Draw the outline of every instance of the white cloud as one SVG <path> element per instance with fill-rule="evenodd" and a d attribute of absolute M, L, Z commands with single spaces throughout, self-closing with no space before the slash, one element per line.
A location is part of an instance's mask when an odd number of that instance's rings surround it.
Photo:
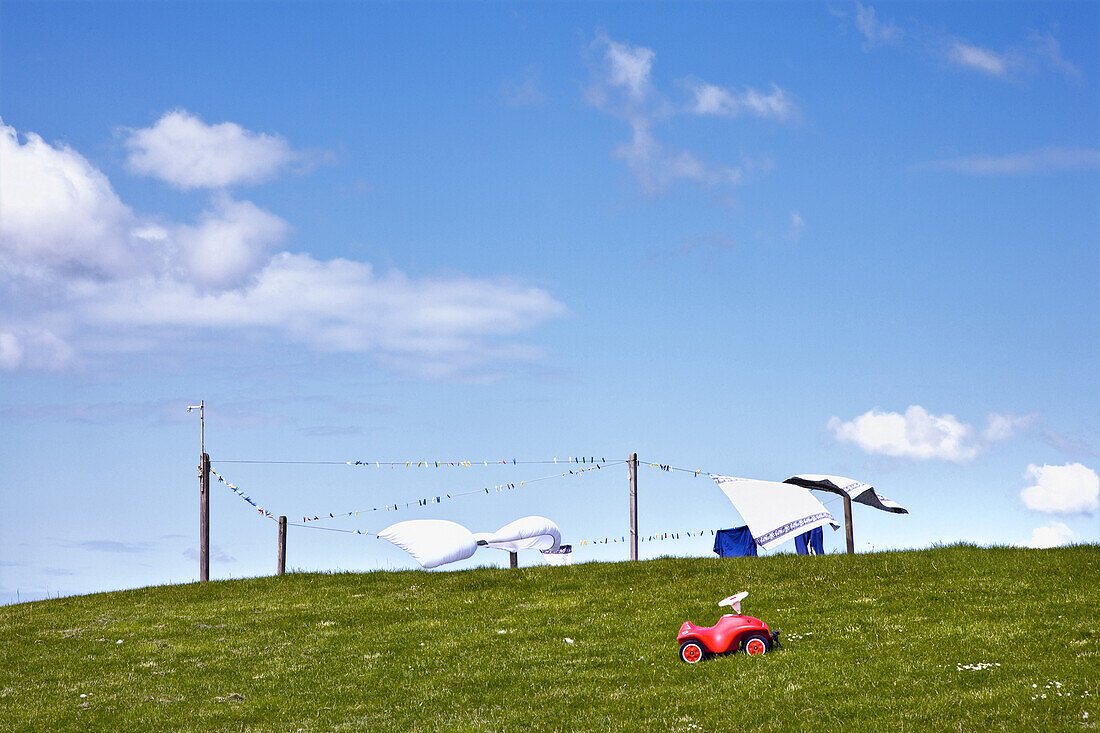
<path fill-rule="evenodd" d="M 105 176 L 78 154 L 65 147 L 51 147 L 33 135 L 20 147 L 14 131 L 5 127 L 3 157 L 5 218 L 2 257 L 18 260 L 20 267 L 6 267 L 0 280 L 0 370 L 58 368 L 73 363 L 84 353 L 107 357 L 170 348 L 181 332 L 237 339 L 254 334 L 304 344 L 318 351 L 367 354 L 399 369 L 433 377 L 480 375 L 494 363 L 538 359 L 540 350 L 514 341 L 516 337 L 543 321 L 564 315 L 565 307 L 545 291 L 503 278 L 437 277 L 412 278 L 396 270 L 377 275 L 369 263 L 340 259 L 322 261 L 305 254 L 273 251 L 288 237 L 288 223 L 247 201 L 235 201 L 221 193 L 193 225 L 136 216 L 118 200 Z M 81 229 L 98 219 L 116 223 L 97 240 L 85 240 Z M 79 195 L 55 195 L 44 204 L 31 194 L 64 190 L 68 181 Z M 30 175 L 11 175 L 9 152 L 17 159 L 16 171 Z"/>
<path fill-rule="evenodd" d="M 8 370 L 12 370 L 21 365 L 23 357 L 23 349 L 15 335 L 16 334 L 0 332 L 0 368 Z"/>
<path fill-rule="evenodd" d="M 640 118 L 632 121 L 632 133 L 630 141 L 622 143 L 615 148 L 612 155 L 624 161 L 635 176 L 644 192 L 650 195 L 657 195 L 676 180 L 688 180 L 707 186 L 723 183 L 735 184 L 741 181 L 742 173 L 740 169 L 708 165 L 687 150 L 668 151 L 650 132 L 648 120 Z"/>
<path fill-rule="evenodd" d="M 138 276 L 174 266 L 186 280 L 208 287 L 236 287 L 264 263 L 275 247 L 284 241 L 289 228 L 285 221 L 249 202 L 234 202 L 223 194 L 215 199 L 213 209 L 204 213 L 195 225 L 164 225 L 139 219 L 117 196 L 107 178 L 78 153 L 65 145 L 52 146 L 31 132 L 22 145 L 13 127 L 1 126 L 0 137 L 0 262 L 6 263 L 8 274 L 41 280 L 50 273 L 104 279 Z"/>
<path fill-rule="evenodd" d="M 1041 71 L 1044 67 L 1058 72 L 1070 79 L 1079 80 L 1081 76 L 1080 68 L 1062 56 L 1060 44 L 1050 32 L 1032 32 L 1025 43 L 1015 44 L 999 52 L 959 39 L 949 39 L 943 42 L 943 52 L 950 63 L 998 78 L 1005 79 L 1016 78 L 1023 74 L 1035 74 Z"/>
<path fill-rule="evenodd" d="M 133 270 L 140 253 L 129 232 L 134 222 L 133 213 L 119 199 L 106 177 L 77 152 L 63 144 L 53 147 L 36 134 L 27 134 L 22 144 L 15 129 L 0 122 L 0 263 L 5 270 L 50 268 L 92 276 L 105 277 Z"/>
<path fill-rule="evenodd" d="M 834 416 L 827 425 L 837 440 L 854 443 L 867 453 L 922 459 L 938 458 L 962 463 L 974 458 L 978 451 L 973 439 L 973 428 L 949 414 L 938 416 L 932 415 L 919 405 L 912 405 L 902 414 L 873 409 L 847 423 Z"/>
<path fill-rule="evenodd" d="M 1077 79 L 1081 77 L 1080 69 L 1062 56 L 1060 44 L 1051 33 L 1035 32 L 1031 34 L 1032 51 L 1036 59 L 1072 78 Z"/>
<path fill-rule="evenodd" d="M 956 41 L 949 46 L 947 54 L 948 60 L 955 64 L 997 77 L 1006 77 L 1012 62 L 1009 57 L 984 48 L 961 41 Z"/>
<path fill-rule="evenodd" d="M 877 408 L 846 422 L 835 416 L 826 425 L 838 441 L 853 443 L 868 453 L 920 459 L 942 459 L 957 462 L 969 461 L 993 443 L 1009 439 L 1019 430 L 1034 422 L 1035 415 L 1018 416 L 1009 414 L 989 413 L 986 426 L 979 437 L 972 425 L 962 422 L 952 415 L 935 416 L 917 404 L 908 407 L 904 414 L 882 411 Z"/>
<path fill-rule="evenodd" d="M 150 336 L 170 340 L 181 333 L 196 332 L 234 336 L 256 335 L 303 344 L 319 352 L 369 354 L 400 370 L 435 378 L 465 375 L 483 370 L 495 362 L 529 361 L 541 357 L 540 350 L 510 342 L 510 338 L 565 313 L 565 307 L 545 291 L 501 279 L 453 277 L 441 278 L 411 278 L 397 270 L 377 275 L 370 264 L 341 259 L 321 261 L 305 255 L 282 252 L 273 257 L 245 288 L 213 293 L 176 279 L 153 277 L 83 285 L 68 306 L 73 331 L 95 342 L 87 348 L 106 351 L 130 349 L 129 341 Z"/>
<path fill-rule="evenodd" d="M 935 161 L 917 166 L 918 168 L 928 170 L 945 170 L 974 175 L 1038 175 L 1080 170 L 1087 171 L 1100 170 L 1100 150 L 1085 148 L 1048 147 L 1032 151 L 995 156 L 975 156 Z"/>
<path fill-rule="evenodd" d="M 855 24 L 858 29 L 865 39 L 863 46 L 865 51 L 877 45 L 893 42 L 899 38 L 901 31 L 892 21 L 882 21 L 878 19 L 874 8 L 870 6 L 864 6 L 856 2 Z"/>
<path fill-rule="evenodd" d="M 645 97 L 650 85 L 650 75 L 656 54 L 652 49 L 640 46 L 633 46 L 615 41 L 602 34 L 596 42 L 603 45 L 605 50 L 605 58 L 608 68 L 608 81 L 612 85 L 624 88 L 633 100 L 640 101 Z"/>
<path fill-rule="evenodd" d="M 890 20 L 880 19 L 874 7 L 863 5 L 857 0 L 853 14 L 835 7 L 828 7 L 829 14 L 847 21 L 851 17 L 863 39 L 862 48 L 866 53 L 877 47 L 909 40 L 910 49 L 944 61 L 951 66 L 963 68 L 1002 80 L 1013 79 L 1024 73 L 1034 74 L 1045 68 L 1054 70 L 1071 79 L 1080 80 L 1081 72 L 1077 65 L 1063 57 L 1060 44 L 1051 32 L 1032 31 L 1024 41 L 996 50 L 982 46 L 960 37 L 911 25 L 907 31 Z M 846 22 L 840 26 L 846 28 Z"/>
<path fill-rule="evenodd" d="M 1095 471 L 1079 463 L 1069 463 L 1059 466 L 1030 464 L 1023 477 L 1032 484 L 1022 490 L 1020 495 L 1027 509 L 1046 513 L 1059 514 L 1095 513 L 1100 506 L 1100 478 Z"/>
<path fill-rule="evenodd" d="M 1063 523 L 1057 522 L 1047 526 L 1035 528 L 1027 547 L 1037 549 L 1043 549 L 1057 547 L 1068 544 L 1074 537 L 1073 531 Z"/>
<path fill-rule="evenodd" d="M 703 186 L 742 184 L 747 169 L 764 170 L 766 166 L 753 164 L 747 157 L 739 167 L 709 163 L 693 152 L 668 146 L 661 142 L 654 131 L 658 124 L 676 115 L 688 114 L 732 117 L 750 115 L 765 118 L 784 119 L 793 113 L 794 107 L 789 95 L 777 86 L 764 93 L 748 86 L 742 91 L 734 91 L 693 79 L 682 80 L 692 99 L 672 104 L 652 83 L 652 71 L 656 56 L 652 49 L 618 42 L 601 33 L 590 47 L 601 56 L 594 65 L 592 82 L 586 90 L 586 98 L 591 105 L 626 122 L 630 128 L 630 139 L 615 146 L 612 156 L 624 162 L 645 194 L 658 195 L 676 181 L 690 181 Z"/>
<path fill-rule="evenodd" d="M 1006 440 L 1014 436 L 1017 430 L 1024 429 L 1033 423 L 1036 415 L 1019 415 L 990 413 L 987 418 L 987 426 L 983 433 L 983 438 L 988 442 L 994 442 Z"/>
<path fill-rule="evenodd" d="M 181 263 L 186 270 L 188 280 L 200 286 L 223 289 L 242 285 L 265 263 L 275 248 L 285 240 L 290 226 L 280 218 L 246 201 L 238 202 L 221 196 L 216 202 L 213 210 L 205 212 L 195 226 L 178 226 L 174 232 L 174 238 L 179 248 Z"/>
<path fill-rule="evenodd" d="M 162 116 L 152 127 L 129 131 L 124 143 L 129 151 L 127 162 L 133 172 L 158 178 L 183 189 L 224 187 L 236 184 L 255 183 L 272 178 L 280 169 L 300 158 L 282 137 L 250 131 L 231 121 L 210 125 L 185 110 L 175 110 Z"/>
<path fill-rule="evenodd" d="M 205 293 L 186 283 L 163 281 L 107 284 L 86 292 L 81 309 L 90 322 L 157 327 L 237 329 L 267 328 L 330 351 L 370 352 L 378 349 L 429 356 L 460 352 L 470 347 L 471 341 L 482 337 L 515 334 L 544 319 L 563 314 L 564 307 L 541 289 L 525 287 L 498 280 L 467 278 L 411 278 L 395 270 L 379 277 L 370 264 L 341 259 L 319 261 L 307 255 L 284 253 L 277 254 L 257 276 L 251 287 L 218 293 Z"/>
<path fill-rule="evenodd" d="M 70 345 L 50 331 L 42 328 L 24 328 L 16 332 L 0 332 L 0 370 L 11 371 L 18 369 L 33 369 L 56 370 L 66 367 L 73 359 L 73 350 Z"/>
<path fill-rule="evenodd" d="M 690 80 L 687 84 L 694 98 L 687 108 L 696 115 L 734 117 L 747 113 L 762 118 L 785 120 L 793 113 L 794 105 L 789 94 L 773 83 L 769 93 L 762 92 L 747 86 L 744 91 L 736 92 L 722 87 L 697 80 Z"/>

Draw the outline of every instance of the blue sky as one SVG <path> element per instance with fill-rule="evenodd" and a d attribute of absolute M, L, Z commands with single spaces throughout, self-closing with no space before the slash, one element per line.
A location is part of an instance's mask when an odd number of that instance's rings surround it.
<path fill-rule="evenodd" d="M 1100 188 L 1100 10 L 1095 4 L 315 4 L 6 4 L 0 17 L 0 421 L 6 470 L 0 503 L 0 602 L 196 578 L 198 419 L 185 406 L 207 401 L 207 447 L 217 471 L 277 515 L 335 513 L 544 477 L 559 470 L 542 464 L 416 470 L 225 462 L 231 460 L 356 461 L 626 458 L 765 480 L 815 472 L 860 478 L 911 510 L 899 517 L 856 505 L 857 549 L 918 547 L 953 541 L 1041 546 L 1098 540 Z M 626 533 L 626 469 L 620 464 L 572 477 L 327 525 L 373 532 L 398 519 L 447 518 L 482 532 L 529 513 L 554 518 L 568 542 Z M 708 530 L 741 523 L 736 512 L 709 479 L 643 468 L 640 478 L 641 533 Z M 275 527 L 218 484 L 212 502 L 215 578 L 266 574 L 274 568 Z M 375 538 L 291 527 L 288 565 L 297 569 L 410 568 L 410 557 Z M 710 537 L 643 545 L 643 556 L 710 553 Z M 576 561 L 624 559 L 624 544 L 577 548 Z M 826 533 L 826 549 L 842 548 L 842 533 Z M 485 551 L 466 564 L 506 562 Z"/>

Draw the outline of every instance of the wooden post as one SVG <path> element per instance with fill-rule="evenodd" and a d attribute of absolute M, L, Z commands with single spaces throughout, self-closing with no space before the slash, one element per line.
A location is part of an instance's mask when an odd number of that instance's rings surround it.
<path fill-rule="evenodd" d="M 630 561 L 638 561 L 638 523 L 637 500 L 637 469 L 638 459 L 636 453 L 632 453 L 627 463 L 629 483 L 629 527 Z"/>
<path fill-rule="evenodd" d="M 200 582 L 205 582 L 209 580 L 209 536 L 210 532 L 209 519 L 210 495 L 210 457 L 204 451 L 201 455 L 199 471 L 200 483 L 199 550 L 199 568 Z"/>
<path fill-rule="evenodd" d="M 287 516 L 280 516 L 278 522 L 278 543 L 277 566 L 277 575 L 285 575 L 286 545 L 287 521 Z"/>
<path fill-rule="evenodd" d="M 518 568 L 518 552 L 509 552 L 510 568 L 514 569 Z"/>
<path fill-rule="evenodd" d="M 846 493 L 843 494 L 845 523 L 845 529 L 847 552 L 849 554 L 855 554 L 853 527 L 852 502 L 850 497 Z"/>

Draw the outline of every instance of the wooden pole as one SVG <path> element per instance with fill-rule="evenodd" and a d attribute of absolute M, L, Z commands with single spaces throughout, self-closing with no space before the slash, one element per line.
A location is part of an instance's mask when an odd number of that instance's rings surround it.
<path fill-rule="evenodd" d="M 855 554 L 853 527 L 852 502 L 850 497 L 846 493 L 843 494 L 845 523 L 845 529 L 847 552 L 849 554 Z"/>
<path fill-rule="evenodd" d="M 510 568 L 514 569 L 518 568 L 518 552 L 509 552 Z"/>
<path fill-rule="evenodd" d="M 848 554 L 855 554 L 853 527 L 852 500 L 845 490 L 837 488 L 827 488 L 816 484 L 816 482 L 801 479 L 797 476 L 787 480 L 788 483 L 813 490 L 821 491 L 838 495 L 843 499 L 844 505 L 846 548 Z"/>
<path fill-rule="evenodd" d="M 210 532 L 209 521 L 210 495 L 210 457 L 204 451 L 201 455 L 199 471 L 200 477 L 199 556 L 199 568 L 200 582 L 205 582 L 209 580 L 209 536 Z"/>
<path fill-rule="evenodd" d="M 277 575 L 285 575 L 286 548 L 287 516 L 280 516 L 278 522 L 278 543 L 277 566 Z"/>
<path fill-rule="evenodd" d="M 638 522 L 637 499 L 637 470 L 638 458 L 636 453 L 632 453 L 627 463 L 629 483 L 629 526 L 630 560 L 637 561 L 639 556 L 638 547 Z"/>

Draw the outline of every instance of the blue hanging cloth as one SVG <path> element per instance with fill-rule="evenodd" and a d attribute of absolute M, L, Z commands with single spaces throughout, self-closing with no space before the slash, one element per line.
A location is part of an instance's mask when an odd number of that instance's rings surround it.
<path fill-rule="evenodd" d="M 742 526 L 734 528 L 718 530 L 715 534 L 715 539 L 713 551 L 721 557 L 757 556 L 757 545 L 747 526 Z"/>
<path fill-rule="evenodd" d="M 795 538 L 796 550 L 799 555 L 807 555 L 811 554 L 820 555 L 824 555 L 823 544 L 823 532 L 821 526 L 800 535 Z"/>

